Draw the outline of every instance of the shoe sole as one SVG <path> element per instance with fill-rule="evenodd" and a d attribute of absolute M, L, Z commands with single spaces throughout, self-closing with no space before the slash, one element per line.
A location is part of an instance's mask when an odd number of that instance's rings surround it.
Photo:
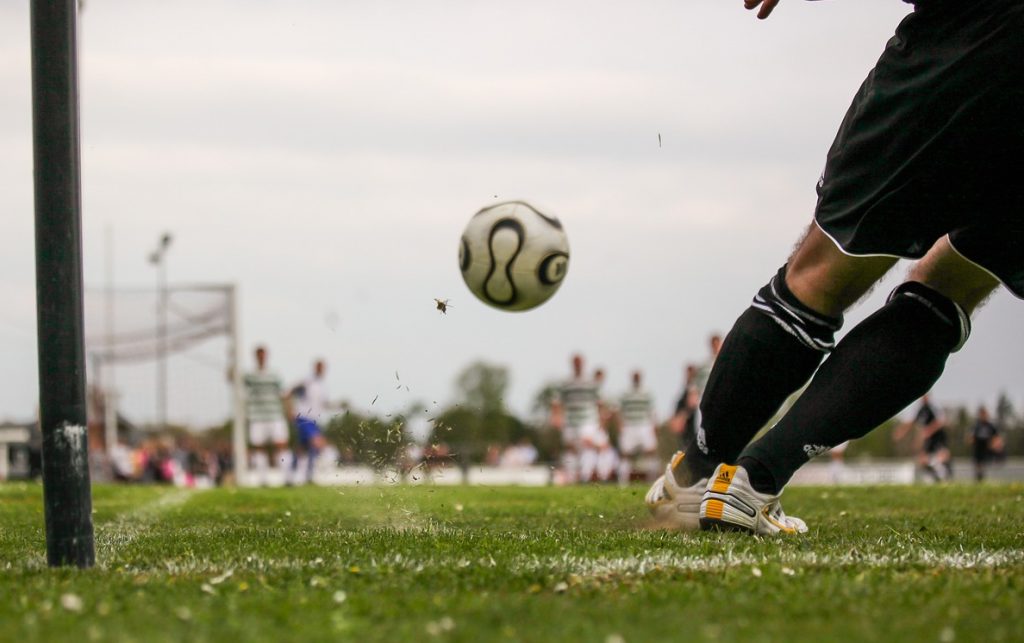
<path fill-rule="evenodd" d="M 755 510 L 742 500 L 730 494 L 707 492 L 704 497 L 701 507 L 699 522 L 702 530 L 728 531 L 754 533 L 757 520 L 757 515 Z"/>

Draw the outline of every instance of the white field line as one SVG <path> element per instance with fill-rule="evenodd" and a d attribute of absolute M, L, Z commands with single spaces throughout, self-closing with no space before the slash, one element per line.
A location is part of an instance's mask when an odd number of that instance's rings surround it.
<path fill-rule="evenodd" d="M 649 573 L 677 571 L 715 572 L 731 568 L 781 566 L 783 573 L 790 574 L 801 568 L 914 568 L 963 570 L 970 569 L 991 569 L 1024 565 L 1024 549 L 968 552 L 944 552 L 922 549 L 893 555 L 883 553 L 830 555 L 811 552 L 785 552 L 770 556 L 739 553 L 727 553 L 704 556 L 656 552 L 627 557 L 589 557 L 576 555 L 548 556 L 517 556 L 500 562 L 489 556 L 474 559 L 426 558 L 412 558 L 401 555 L 373 559 L 369 561 L 337 558 L 330 560 L 266 559 L 252 554 L 235 564 L 201 559 L 164 561 L 155 568 L 173 574 L 208 574 L 217 576 L 236 571 L 310 571 L 350 570 L 354 567 L 367 574 L 374 571 L 412 573 L 430 572 L 443 569 L 502 568 L 515 573 L 540 573 L 561 576 L 597 577 L 610 576 L 643 576 Z"/>
<path fill-rule="evenodd" d="M 178 490 L 159 497 L 152 501 L 120 514 L 112 522 L 96 526 L 94 530 L 97 553 L 97 567 L 104 568 L 109 560 L 117 551 L 133 542 L 159 520 L 162 513 L 170 509 L 181 505 L 199 492 L 192 490 Z M 46 557 L 40 554 L 22 561 L 19 567 L 28 570 L 41 570 L 47 568 Z M 7 568 L 13 568 L 9 562 Z"/>
<path fill-rule="evenodd" d="M 108 523 L 96 527 L 96 543 L 99 550 L 98 556 L 101 560 L 107 558 L 118 550 L 134 542 L 157 522 L 164 512 L 182 505 L 201 491 L 181 489 L 163 495 L 152 501 L 118 515 L 116 519 Z"/>

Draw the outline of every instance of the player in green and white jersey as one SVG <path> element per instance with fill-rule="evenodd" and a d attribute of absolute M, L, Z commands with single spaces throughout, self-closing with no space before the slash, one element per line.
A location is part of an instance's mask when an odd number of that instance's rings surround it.
<path fill-rule="evenodd" d="M 255 351 L 256 370 L 246 374 L 243 379 L 246 392 L 246 412 L 253 466 L 261 484 L 266 484 L 269 464 L 273 463 L 273 468 L 284 468 L 277 466 L 280 453 L 287 448 L 289 430 L 283 404 L 283 392 L 280 377 L 267 368 L 267 349 L 263 346 L 258 346 Z M 268 446 L 270 461 L 267 453 Z"/>
<path fill-rule="evenodd" d="M 642 373 L 637 370 L 631 374 L 632 387 L 620 400 L 618 412 L 620 429 L 619 438 L 619 451 L 621 458 L 619 468 L 619 484 L 627 484 L 635 471 L 641 472 L 646 480 L 654 477 L 650 474 L 657 468 L 656 453 L 657 449 L 656 420 L 652 396 L 642 387 Z"/>
<path fill-rule="evenodd" d="M 602 435 L 607 445 L 607 434 L 601 429 L 598 388 L 597 384 L 584 376 L 584 363 L 582 355 L 576 354 L 572 358 L 573 376 L 561 386 L 559 396 L 552 406 L 552 425 L 562 433 L 562 454 L 561 473 L 562 481 L 569 483 L 589 479 L 583 477 L 583 473 L 592 473 L 594 468 L 592 453 L 601 442 Z M 583 471 L 584 460 L 587 465 L 587 472 Z"/>

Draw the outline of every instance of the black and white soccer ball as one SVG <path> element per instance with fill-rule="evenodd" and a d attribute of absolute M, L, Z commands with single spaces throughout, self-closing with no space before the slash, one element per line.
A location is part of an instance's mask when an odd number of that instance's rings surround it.
<path fill-rule="evenodd" d="M 459 263 L 463 278 L 471 292 L 488 305 L 507 311 L 524 311 L 540 305 L 550 298 L 559 288 L 567 273 L 569 252 L 567 236 L 559 219 L 522 201 L 509 201 L 485 207 L 475 214 L 468 223 L 462 236 L 459 251 Z"/>

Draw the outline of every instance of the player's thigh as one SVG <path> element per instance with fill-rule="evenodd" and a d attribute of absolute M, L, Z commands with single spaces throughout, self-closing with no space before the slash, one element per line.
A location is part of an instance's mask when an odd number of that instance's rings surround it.
<path fill-rule="evenodd" d="M 823 314 L 838 317 L 864 295 L 897 261 L 896 257 L 882 256 L 855 256 L 844 253 L 816 224 L 812 223 L 806 234 L 789 260 L 786 272 L 786 283 L 790 290 L 802 303 Z"/>
<path fill-rule="evenodd" d="M 924 258 L 919 261 L 910 272 L 909 278 L 927 285 L 960 305 L 969 314 L 988 297 L 1000 283 L 992 274 L 964 257 L 951 246 L 947 236 L 937 241 Z"/>

